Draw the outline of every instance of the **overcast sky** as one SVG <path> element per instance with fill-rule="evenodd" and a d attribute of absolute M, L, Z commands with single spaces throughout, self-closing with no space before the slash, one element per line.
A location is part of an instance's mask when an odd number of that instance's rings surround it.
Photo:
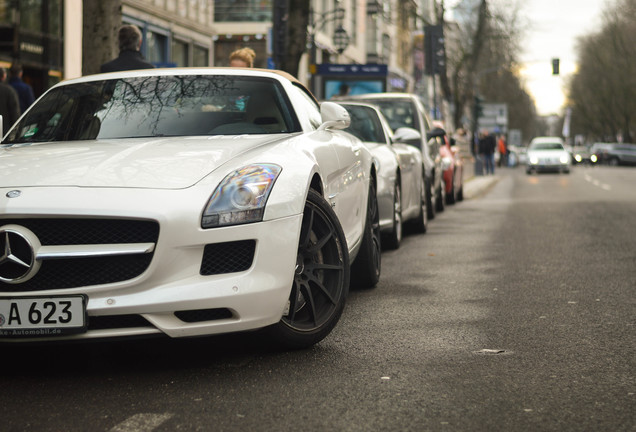
<path fill-rule="evenodd" d="M 602 22 L 602 13 L 607 0 L 525 0 L 522 4 L 522 14 L 524 19 L 528 24 L 528 30 L 522 44 L 525 48 L 520 59 L 527 64 L 524 74 L 529 92 L 534 96 L 539 114 L 561 113 L 564 101 L 563 88 L 563 77 L 573 72 L 576 67 L 576 40 L 578 36 L 588 34 L 599 30 Z M 561 65 L 561 77 L 551 76 L 551 58 L 559 58 Z"/>
<path fill-rule="evenodd" d="M 575 72 L 577 56 L 575 51 L 577 37 L 598 31 L 602 22 L 602 13 L 609 0 L 516 0 L 520 8 L 520 21 L 525 28 L 522 44 L 523 50 L 520 54 L 520 59 L 525 66 L 521 72 L 526 84 L 526 88 L 535 100 L 539 115 L 562 114 L 565 101 L 564 88 L 564 77 Z M 552 58 L 560 58 L 560 76 L 552 76 Z M 463 1 L 472 1 L 478 4 L 480 0 L 447 0 L 447 9 L 452 10 L 453 6 Z M 515 0 L 490 0 L 499 7 L 503 4 L 514 4 Z"/>

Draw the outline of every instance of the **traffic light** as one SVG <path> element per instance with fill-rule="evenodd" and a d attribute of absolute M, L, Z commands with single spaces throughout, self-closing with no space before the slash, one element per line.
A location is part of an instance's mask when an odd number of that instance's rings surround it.
<path fill-rule="evenodd" d="M 560 59 L 558 58 L 553 58 L 552 61 L 552 74 L 555 75 L 559 75 Z"/>
<path fill-rule="evenodd" d="M 445 74 L 445 45 L 443 27 L 442 25 L 427 25 L 425 28 L 425 75 Z"/>
<path fill-rule="evenodd" d="M 480 118 L 483 114 L 483 98 L 479 96 L 474 96 L 474 112 L 475 118 Z"/>

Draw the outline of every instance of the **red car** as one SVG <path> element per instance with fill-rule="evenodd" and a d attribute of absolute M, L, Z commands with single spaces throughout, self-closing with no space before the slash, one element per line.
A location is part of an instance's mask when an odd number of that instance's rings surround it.
<path fill-rule="evenodd" d="M 445 130 L 438 125 L 433 125 L 438 127 L 435 127 L 428 133 L 429 138 L 437 138 L 440 142 L 439 150 L 442 161 L 442 178 L 445 190 L 445 198 L 446 204 L 452 204 L 463 200 L 463 163 L 459 153 L 459 148 L 455 146 L 455 140 L 447 134 Z"/>

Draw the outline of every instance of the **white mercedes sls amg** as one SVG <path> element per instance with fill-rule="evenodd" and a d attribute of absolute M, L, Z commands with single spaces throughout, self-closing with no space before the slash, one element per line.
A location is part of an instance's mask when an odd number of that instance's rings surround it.
<path fill-rule="evenodd" d="M 0 342 L 44 341 L 164 335 L 186 337 L 261 329 L 286 348 L 300 348 L 313 345 L 328 335 L 340 318 L 350 283 L 366 287 L 375 286 L 380 274 L 380 239 L 375 170 L 370 153 L 360 141 L 342 130 L 351 123 L 346 109 L 331 102 L 320 105 L 304 86 L 286 73 L 255 69 L 187 68 L 120 72 L 89 76 L 63 82 L 49 89 L 10 129 L 0 145 Z"/>

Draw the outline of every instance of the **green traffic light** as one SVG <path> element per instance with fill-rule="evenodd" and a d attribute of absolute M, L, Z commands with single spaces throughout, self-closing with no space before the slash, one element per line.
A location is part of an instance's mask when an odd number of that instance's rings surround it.
<path fill-rule="evenodd" d="M 555 75 L 559 75 L 560 59 L 558 58 L 553 58 L 552 61 L 552 74 Z"/>

